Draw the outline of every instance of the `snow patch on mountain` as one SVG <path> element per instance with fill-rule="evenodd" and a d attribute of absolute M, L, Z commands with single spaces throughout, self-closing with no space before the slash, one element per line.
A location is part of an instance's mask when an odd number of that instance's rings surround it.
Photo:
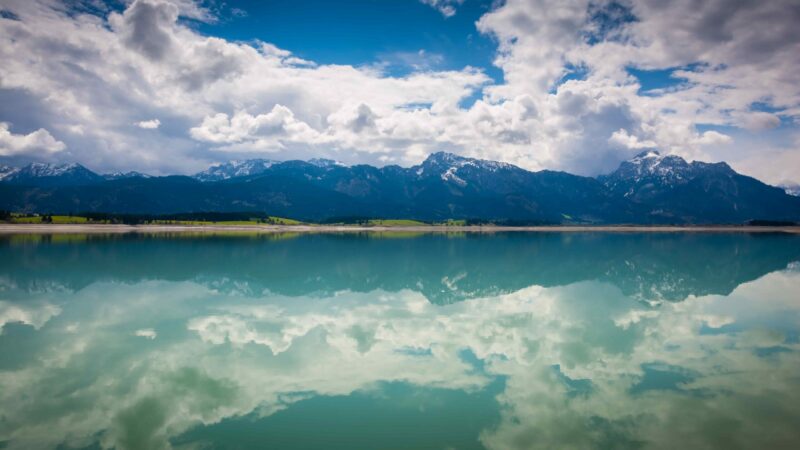
<path fill-rule="evenodd" d="M 450 153 L 444 152 L 437 152 L 431 154 L 422 164 L 414 168 L 417 176 L 434 176 L 438 175 L 442 180 L 452 182 L 461 186 L 466 186 L 467 182 L 459 175 L 459 171 L 469 168 L 491 172 L 493 173 L 503 169 L 513 169 L 517 166 L 501 162 L 464 157 Z"/>
<path fill-rule="evenodd" d="M 800 197 L 800 184 L 785 184 L 778 187 L 783 188 L 786 193 L 787 194 L 793 196 Z"/>
<path fill-rule="evenodd" d="M 78 185 L 103 181 L 102 177 L 81 165 L 76 163 L 62 164 L 49 164 L 36 162 L 20 168 L 16 168 L 5 166 L 0 169 L 0 181 L 4 182 L 20 184 L 27 184 L 31 183 L 36 184 L 43 182 L 48 185 Z"/>
<path fill-rule="evenodd" d="M 441 174 L 441 179 L 445 181 L 450 181 L 455 183 L 463 187 L 467 185 L 466 181 L 459 177 L 458 177 L 456 173 L 459 168 L 455 166 L 448 168 L 445 172 Z"/>
<path fill-rule="evenodd" d="M 118 171 L 116 172 L 109 173 L 101 175 L 107 180 L 115 180 L 122 179 L 139 177 L 144 178 L 151 178 L 151 175 L 150 175 L 135 171 L 131 171 L 125 172 Z"/>
<path fill-rule="evenodd" d="M 657 177 L 664 183 L 672 183 L 684 180 L 691 166 L 682 158 L 674 155 L 661 155 L 658 151 L 650 150 L 636 155 L 634 158 L 623 164 L 629 172 L 633 172 L 633 180 L 637 182 L 646 177 Z"/>
<path fill-rule="evenodd" d="M 0 165 L 0 181 L 1 181 L 7 178 L 12 178 L 15 174 L 19 172 L 20 169 L 18 168 L 4 165 Z"/>
<path fill-rule="evenodd" d="M 52 177 L 61 176 L 80 169 L 87 170 L 77 163 L 59 164 L 36 163 L 32 163 L 18 171 L 19 174 L 34 177 Z"/>
<path fill-rule="evenodd" d="M 638 154 L 629 160 L 621 163 L 617 170 L 610 174 L 597 177 L 612 193 L 639 201 L 665 193 L 679 186 L 683 186 L 699 176 L 713 174 L 728 176 L 735 174 L 732 168 L 724 162 L 714 163 L 709 163 L 694 161 L 690 163 L 676 155 L 663 155 L 655 150 L 648 150 Z"/>
<path fill-rule="evenodd" d="M 445 171 L 451 168 L 459 169 L 467 166 L 471 166 L 493 172 L 503 169 L 508 169 L 517 167 L 510 164 L 501 162 L 464 157 L 452 153 L 444 152 L 437 152 L 432 154 L 423 162 L 422 166 L 432 167 L 437 166 Z"/>
<path fill-rule="evenodd" d="M 313 158 L 307 161 L 308 163 L 317 167 L 326 168 L 338 166 L 341 167 L 346 167 L 346 165 L 340 162 L 331 159 L 319 158 Z"/>
<path fill-rule="evenodd" d="M 249 160 L 234 160 L 226 163 L 214 165 L 205 170 L 194 175 L 193 177 L 201 181 L 218 181 L 238 177 L 256 175 L 265 171 L 279 162 L 265 159 L 251 159 Z"/>

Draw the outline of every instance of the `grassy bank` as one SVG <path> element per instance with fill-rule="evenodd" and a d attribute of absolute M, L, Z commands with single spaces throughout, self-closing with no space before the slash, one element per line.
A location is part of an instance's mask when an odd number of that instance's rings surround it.
<path fill-rule="evenodd" d="M 210 225 L 221 226 L 274 225 L 303 225 L 304 222 L 287 218 L 272 216 L 246 217 L 238 213 L 232 214 L 209 213 L 205 214 L 186 214 L 155 216 L 101 214 L 69 215 L 32 214 L 13 213 L 0 213 L 0 223 L 21 224 L 98 224 L 102 225 L 115 224 L 138 225 L 176 225 L 195 226 Z"/>
<path fill-rule="evenodd" d="M 306 222 L 289 218 L 268 215 L 250 217 L 241 213 L 187 213 L 155 216 L 149 215 L 89 213 L 84 215 L 59 215 L 11 213 L 5 212 L 0 215 L 0 223 L 21 224 L 96 224 L 105 225 L 114 224 L 137 225 L 219 226 L 251 226 L 266 225 L 297 226 L 301 225 L 312 226 L 318 225 L 335 226 L 392 227 L 440 226 L 467 226 L 467 220 L 450 220 L 434 223 L 408 219 L 347 219 L 327 221 L 323 223 Z"/>
<path fill-rule="evenodd" d="M 311 222 L 276 216 L 264 215 L 256 215 L 249 213 L 185 213 L 166 215 L 150 215 L 89 213 L 72 215 L 11 213 L 0 211 L 0 223 L 21 224 L 87 224 L 164 225 L 195 226 L 251 226 L 266 225 L 297 226 L 301 225 L 314 226 L 400 227 L 447 226 L 463 227 L 472 224 L 470 221 L 449 219 L 441 222 L 427 222 L 411 219 L 379 218 L 350 218 L 332 219 L 321 222 Z"/>
<path fill-rule="evenodd" d="M 94 221 L 86 217 L 78 216 L 56 215 L 29 215 L 13 214 L 3 222 L 9 223 L 22 224 L 43 224 L 47 223 L 60 224 L 86 224 L 90 223 L 103 224 L 109 224 L 112 222 L 105 220 Z"/>
<path fill-rule="evenodd" d="M 796 227 L 800 224 L 790 222 L 753 220 L 740 224 L 609 224 L 545 223 L 532 221 L 490 220 L 458 220 L 454 219 L 432 222 L 399 218 L 371 218 L 349 217 L 313 222 L 255 213 L 219 213 L 215 212 L 185 213 L 166 215 L 148 215 L 91 213 L 71 215 L 55 214 L 25 214 L 0 211 L 0 224 L 61 225 L 132 225 L 216 227 L 237 227 L 292 226 L 312 228 L 340 227 L 373 228 L 379 229 L 396 228 L 400 229 L 427 228 L 511 228 L 582 227 L 597 229 L 606 227 L 621 228 L 631 227 L 638 228 L 659 228 L 663 229 L 671 227 L 685 228 L 742 227 Z"/>

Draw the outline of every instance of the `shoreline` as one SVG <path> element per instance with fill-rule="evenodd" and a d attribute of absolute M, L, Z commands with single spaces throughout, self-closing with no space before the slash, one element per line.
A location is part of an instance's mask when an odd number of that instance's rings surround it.
<path fill-rule="evenodd" d="M 587 226 L 503 226 L 369 226 L 347 225 L 134 225 L 112 224 L 0 224 L 0 235 L 9 234 L 100 234 L 212 232 L 300 233 L 404 232 L 445 233 L 459 232 L 476 233 L 515 232 L 568 232 L 655 233 L 694 232 L 707 233 L 779 233 L 800 234 L 800 226 L 734 226 L 730 225 L 676 226 L 609 225 Z"/>

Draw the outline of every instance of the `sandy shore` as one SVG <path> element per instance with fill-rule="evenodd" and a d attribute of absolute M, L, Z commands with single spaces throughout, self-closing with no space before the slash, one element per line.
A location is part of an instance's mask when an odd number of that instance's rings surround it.
<path fill-rule="evenodd" d="M 89 233 L 93 234 L 203 232 L 307 233 L 346 232 L 470 232 L 481 233 L 504 232 L 650 232 L 658 233 L 673 232 L 698 232 L 753 233 L 776 232 L 800 234 L 800 227 L 704 226 L 537 226 L 515 227 L 492 226 L 369 226 L 301 225 L 168 225 L 113 225 L 91 224 L 0 224 L 0 234 L 42 234 Z"/>

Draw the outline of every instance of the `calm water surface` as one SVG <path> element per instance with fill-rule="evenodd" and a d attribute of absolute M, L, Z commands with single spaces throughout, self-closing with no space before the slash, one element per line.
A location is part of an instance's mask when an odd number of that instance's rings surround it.
<path fill-rule="evenodd" d="M 514 234 L 431 234 L 175 236 L 0 236 L 0 448 L 235 449 L 480 449 L 581 448 L 799 448 L 800 440 L 800 237 L 778 234 Z"/>

